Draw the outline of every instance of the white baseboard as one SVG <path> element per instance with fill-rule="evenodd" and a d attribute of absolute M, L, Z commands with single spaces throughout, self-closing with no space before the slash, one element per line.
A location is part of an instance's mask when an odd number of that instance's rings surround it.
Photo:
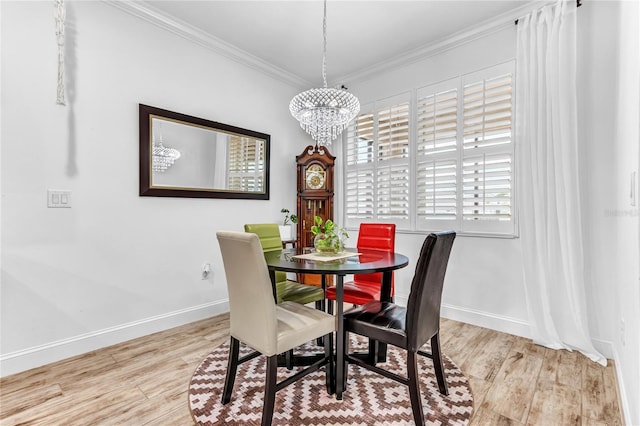
<path fill-rule="evenodd" d="M 631 417 L 631 412 L 629 404 L 629 397 L 627 394 L 625 386 L 625 377 L 621 369 L 621 365 L 619 359 L 618 354 L 613 344 L 610 344 L 612 348 L 613 354 L 612 358 L 615 362 L 616 376 L 618 384 L 619 395 L 622 407 L 621 407 L 625 426 L 626 425 L 637 425 L 637 419 L 635 424 Z"/>
<path fill-rule="evenodd" d="M 442 304 L 441 311 L 441 317 L 463 322 L 482 327 L 523 337 L 530 338 L 529 325 L 526 321 L 514 318 L 452 305 L 446 304 Z"/>
<path fill-rule="evenodd" d="M 217 315 L 229 311 L 229 304 L 227 299 L 188 308 L 116 326 L 26 349 L 5 354 L 0 357 L 0 378 L 58 361 L 119 343 Z"/>
<path fill-rule="evenodd" d="M 617 359 L 613 344 L 611 341 L 607 341 L 599 339 L 592 339 L 592 343 L 595 349 L 607 359 L 613 359 L 617 363 Z"/>

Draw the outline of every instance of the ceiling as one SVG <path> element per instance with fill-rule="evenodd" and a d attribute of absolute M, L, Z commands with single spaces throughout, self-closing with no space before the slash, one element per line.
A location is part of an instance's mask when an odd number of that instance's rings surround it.
<path fill-rule="evenodd" d="M 511 22 L 533 7 L 531 0 L 429 0 L 399 1 L 329 0 L 327 4 L 327 79 L 330 86 L 346 82 L 369 70 L 377 69 L 423 49 L 466 32 L 480 28 L 498 20 Z M 224 44 L 226 49 L 279 70 L 297 80 L 297 84 L 318 86 L 322 84 L 322 34 L 323 2 L 319 0 L 278 1 L 266 0 L 247 1 L 241 0 L 226 0 L 205 1 L 171 0 L 151 1 L 134 2 L 157 16 L 155 20 L 171 21 L 190 32 L 197 31 L 200 35 Z"/>

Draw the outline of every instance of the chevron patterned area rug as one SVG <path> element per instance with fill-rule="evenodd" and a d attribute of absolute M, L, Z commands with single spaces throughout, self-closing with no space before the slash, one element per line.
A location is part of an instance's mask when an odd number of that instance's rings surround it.
<path fill-rule="evenodd" d="M 341 402 L 326 393 L 324 367 L 277 392 L 273 420 L 273 425 L 372 425 L 414 425 L 408 390 L 406 386 L 354 365 L 349 365 L 348 385 Z M 231 402 L 225 406 L 220 403 L 224 382 L 228 358 L 228 343 L 225 343 L 208 355 L 193 373 L 189 389 L 189 405 L 194 422 L 199 425 L 259 425 L 261 420 L 265 374 L 265 356 L 260 356 L 239 366 Z M 473 410 L 473 399 L 469 382 L 460 370 L 447 356 L 443 359 L 449 392 L 447 397 L 439 393 L 432 362 L 429 358 L 419 357 L 419 370 L 421 374 L 421 390 L 423 409 L 426 423 L 430 425 L 467 425 Z M 406 358 L 404 352 L 390 345 L 386 363 L 378 365 L 399 374 L 405 375 Z M 367 341 L 352 334 L 351 349 L 358 351 L 366 351 Z M 295 353 L 317 352 L 322 349 L 310 343 L 297 349 Z M 278 368 L 278 381 L 294 373 L 284 368 Z M 250 348 L 241 345 L 240 356 L 251 352 Z"/>

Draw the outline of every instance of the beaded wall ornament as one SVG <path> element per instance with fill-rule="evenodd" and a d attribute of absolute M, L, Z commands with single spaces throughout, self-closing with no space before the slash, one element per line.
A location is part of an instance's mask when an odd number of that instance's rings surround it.
<path fill-rule="evenodd" d="M 55 13 L 56 35 L 58 50 L 58 65 L 57 88 L 57 93 L 56 104 L 61 105 L 66 105 L 65 96 L 65 88 L 64 84 L 65 76 L 64 51 L 65 37 L 65 9 L 63 0 L 55 0 Z"/>

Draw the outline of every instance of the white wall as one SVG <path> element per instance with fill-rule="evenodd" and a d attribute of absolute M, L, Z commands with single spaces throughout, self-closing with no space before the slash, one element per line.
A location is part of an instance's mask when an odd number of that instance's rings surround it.
<path fill-rule="evenodd" d="M 244 222 L 281 220 L 280 208 L 295 210 L 295 158 L 310 142 L 288 112 L 287 104 L 297 90 L 102 2 L 67 2 L 67 107 L 56 105 L 57 51 L 52 2 L 0 2 L 1 8 L 2 100 L 2 235 L 1 332 L 2 375 L 228 310 L 226 286 L 215 231 L 222 229 L 242 230 Z M 149 105 L 271 134 L 271 201 L 138 197 L 138 102 Z M 47 189 L 72 190 L 72 209 L 47 209 L 46 202 Z M 211 263 L 213 274 L 210 280 L 200 280 L 202 264 Z"/>
<path fill-rule="evenodd" d="M 631 172 L 638 171 L 640 98 L 640 8 L 638 2 L 585 2 L 578 14 L 578 35 L 581 41 L 578 84 L 581 89 L 579 111 L 581 117 L 580 138 L 588 148 L 585 152 L 586 167 L 582 171 L 587 189 L 584 199 L 587 230 L 586 250 L 590 295 L 590 324 L 595 335 L 607 336 L 613 347 L 627 423 L 636 425 L 640 424 L 640 317 L 639 223 L 638 203 L 633 207 L 630 202 Z"/>

